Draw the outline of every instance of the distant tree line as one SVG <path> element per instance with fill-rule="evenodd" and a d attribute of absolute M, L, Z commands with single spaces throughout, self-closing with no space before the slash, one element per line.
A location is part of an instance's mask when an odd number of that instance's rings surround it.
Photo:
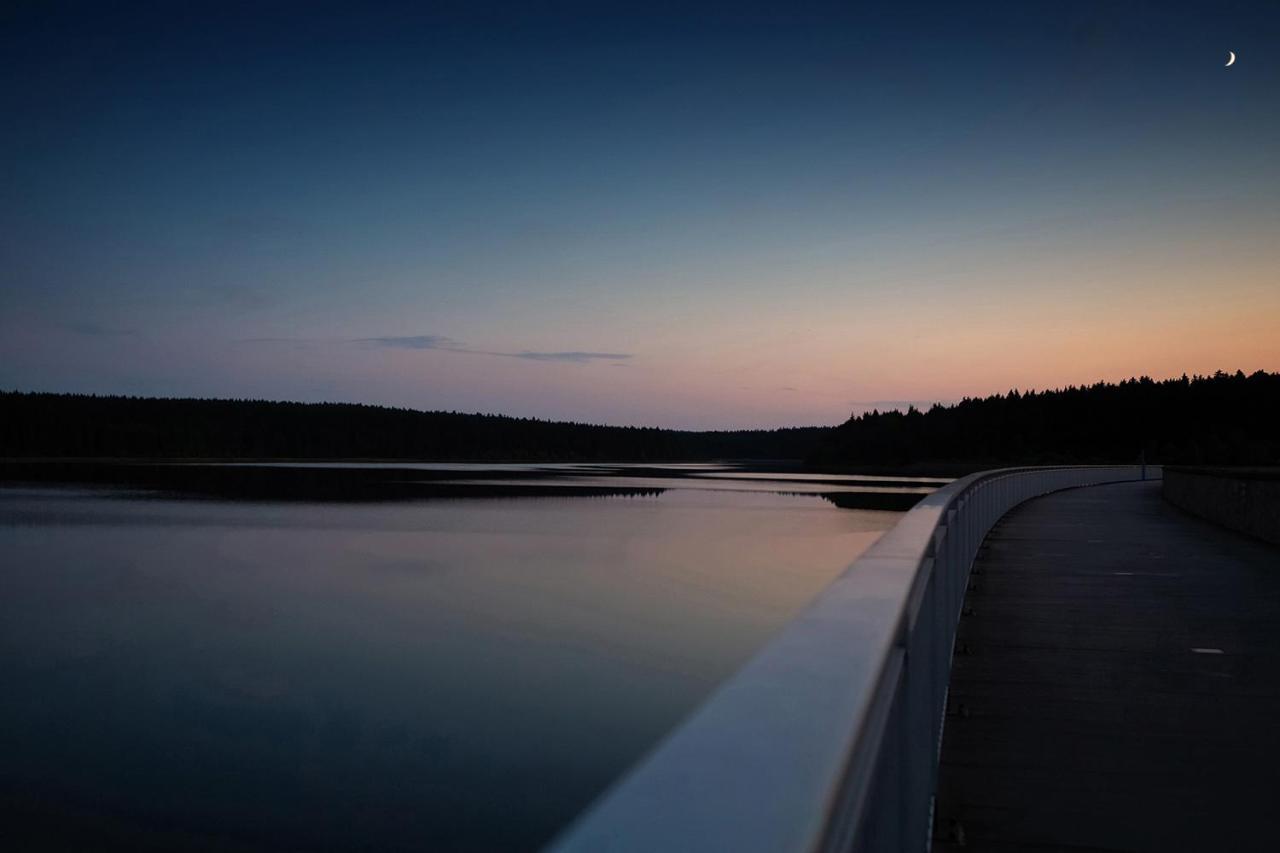
<path fill-rule="evenodd" d="M 803 459 L 816 468 L 914 468 L 920 470 L 999 465 L 1138 461 L 1196 464 L 1280 464 L 1280 374 L 1261 371 L 1156 381 L 1146 378 L 1039 392 L 1018 391 L 921 410 L 870 412 L 836 427 L 807 427 L 773 430 L 691 431 L 605 426 L 492 415 L 421 411 L 365 405 L 0 392 L 0 457 L 204 459 L 355 459 L 484 461 L 688 461 L 722 459 Z"/>
<path fill-rule="evenodd" d="M 0 392 L 0 457 L 44 457 L 188 459 L 341 459 L 520 461 L 685 461 L 719 459 L 800 459 L 810 454 L 829 427 L 728 431 L 684 431 L 653 428 L 603 426 L 492 415 L 421 411 L 365 405 L 326 403 L 312 404 L 242 400 L 155 398 L 40 393 Z"/>
<path fill-rule="evenodd" d="M 1251 375 L 1223 373 L 1158 381 L 1145 377 L 1120 382 L 1025 393 L 1019 391 L 920 410 L 874 412 L 855 417 L 828 433 L 807 461 L 820 467 L 853 467 L 865 465 L 926 466 L 940 462 L 962 462 L 977 467 L 1005 464 L 1136 462 L 1142 455 L 1151 463 L 1280 465 L 1280 373 L 1257 372 Z"/>

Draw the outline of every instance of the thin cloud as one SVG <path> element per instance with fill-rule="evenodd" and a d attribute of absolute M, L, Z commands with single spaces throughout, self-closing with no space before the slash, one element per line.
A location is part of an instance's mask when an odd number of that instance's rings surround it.
<path fill-rule="evenodd" d="M 393 349 L 436 350 L 456 350 L 467 351 L 449 337 L 437 335 L 416 335 L 412 336 L 385 336 L 354 338 L 261 337 L 240 339 L 240 343 L 278 343 L 305 346 L 357 346 Z"/>
<path fill-rule="evenodd" d="M 622 362 L 633 358 L 633 354 L 604 352 L 576 351 L 544 352 L 527 350 L 514 353 L 487 353 L 489 354 L 535 361 L 569 362 L 574 363 L 586 363 L 594 361 L 603 361 Z"/>
<path fill-rule="evenodd" d="M 457 343 L 448 337 L 437 335 L 417 335 L 413 336 L 388 336 L 353 339 L 354 343 L 366 344 L 383 348 L 425 350 L 434 349 L 461 349 Z"/>
<path fill-rule="evenodd" d="M 238 343 L 252 344 L 273 343 L 292 344 L 296 345 L 345 343 L 345 341 L 300 338 L 280 337 L 255 337 L 251 338 L 244 338 L 238 339 Z"/>
<path fill-rule="evenodd" d="M 523 350 L 514 352 L 474 349 L 446 336 L 427 334 L 428 335 L 383 336 L 327 339 L 266 337 L 242 339 L 242 343 L 284 343 L 296 345 L 343 345 L 390 349 L 433 350 L 534 361 L 583 364 L 595 362 L 607 362 L 615 366 L 625 366 L 634 356 L 629 353 L 575 350 L 555 351 L 541 351 Z"/>

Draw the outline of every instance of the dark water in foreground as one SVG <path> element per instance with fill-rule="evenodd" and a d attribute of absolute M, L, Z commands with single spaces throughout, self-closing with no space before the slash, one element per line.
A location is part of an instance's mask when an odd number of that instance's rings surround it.
<path fill-rule="evenodd" d="M 0 843 L 6 849 L 451 850 L 529 849 L 540 845 L 687 713 L 898 517 L 898 513 L 840 508 L 818 495 L 777 493 L 807 487 L 795 479 L 718 478 L 711 470 L 669 481 L 651 471 L 627 482 L 650 491 L 602 497 L 610 475 L 584 471 L 593 491 L 533 497 L 451 497 L 370 503 L 212 500 L 124 490 L 12 486 L 0 489 Z"/>

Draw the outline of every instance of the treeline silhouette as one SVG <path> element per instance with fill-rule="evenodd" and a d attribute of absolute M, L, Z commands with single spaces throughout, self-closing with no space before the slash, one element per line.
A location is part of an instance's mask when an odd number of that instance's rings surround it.
<path fill-rule="evenodd" d="M 153 398 L 42 393 L 0 392 L 0 456 L 25 458 L 40 457 L 186 459 L 358 459 L 476 461 L 687 461 L 717 459 L 800 459 L 810 454 L 829 427 L 728 431 L 685 431 L 558 422 L 493 415 L 433 412 L 355 404 L 311 404 L 249 400 Z"/>
<path fill-rule="evenodd" d="M 815 466 L 840 468 L 870 465 L 927 466 L 933 463 L 967 463 L 976 468 L 1007 464 L 1135 462 L 1144 456 L 1148 462 L 1179 464 L 1280 465 L 1280 374 L 1259 371 L 1247 376 L 1242 372 L 1157 381 L 1147 377 L 1050 391 L 1006 394 L 962 401 L 952 406 L 936 405 L 927 411 L 873 412 L 855 417 L 830 432 L 807 461 Z"/>
<path fill-rule="evenodd" d="M 607 426 L 492 415 L 421 411 L 365 405 L 0 392 L 0 456 L 23 458 L 280 459 L 356 459 L 478 461 L 690 461 L 720 459 L 802 459 L 816 468 L 897 468 L 957 470 L 1007 464 L 1134 462 L 1143 456 L 1152 463 L 1248 465 L 1280 464 L 1280 374 L 1261 371 L 1156 381 L 1148 377 L 1048 391 L 1004 394 L 921 410 L 870 412 L 836 427 L 806 427 L 774 430 L 690 431 Z"/>

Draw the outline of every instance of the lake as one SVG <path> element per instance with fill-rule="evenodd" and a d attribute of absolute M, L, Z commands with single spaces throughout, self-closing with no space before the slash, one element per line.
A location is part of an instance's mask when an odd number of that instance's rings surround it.
<path fill-rule="evenodd" d="M 0 492 L 0 806 L 10 849 L 100 848 L 230 850 L 523 850 L 541 845 L 671 729 L 899 517 L 901 512 L 844 506 L 906 506 L 937 483 L 713 466 L 394 465 L 153 466 L 110 475 L 11 476 Z"/>

